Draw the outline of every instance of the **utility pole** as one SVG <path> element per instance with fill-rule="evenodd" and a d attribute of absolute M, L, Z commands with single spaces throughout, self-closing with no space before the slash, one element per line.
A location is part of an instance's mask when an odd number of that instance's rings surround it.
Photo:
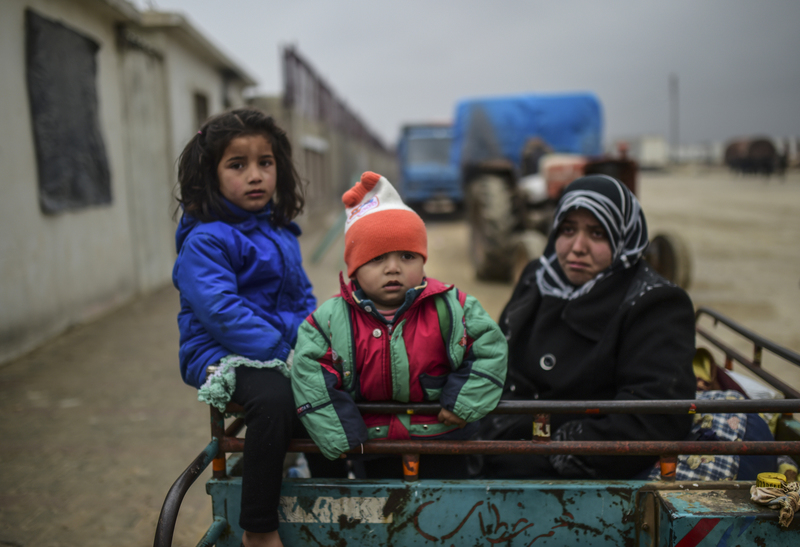
<path fill-rule="evenodd" d="M 669 82 L 670 120 L 670 139 L 672 162 L 677 164 L 679 157 L 679 87 L 677 74 L 671 73 L 669 76 Z"/>

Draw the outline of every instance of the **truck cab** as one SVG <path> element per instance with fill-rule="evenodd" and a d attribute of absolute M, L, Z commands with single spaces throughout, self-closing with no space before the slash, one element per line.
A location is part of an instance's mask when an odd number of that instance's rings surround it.
<path fill-rule="evenodd" d="M 397 152 L 400 175 L 397 187 L 403 199 L 408 205 L 432 213 L 449 213 L 460 207 L 463 201 L 463 194 L 458 169 L 451 161 L 451 148 L 453 136 L 452 126 L 448 124 L 433 124 L 411 124 L 403 127 L 398 145 Z"/>

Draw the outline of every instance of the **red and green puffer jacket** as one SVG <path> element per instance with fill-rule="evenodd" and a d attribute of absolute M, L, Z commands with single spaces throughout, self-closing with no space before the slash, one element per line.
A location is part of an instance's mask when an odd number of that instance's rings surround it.
<path fill-rule="evenodd" d="M 358 300 L 354 282 L 346 286 L 340 275 L 341 293 L 324 303 L 300 325 L 291 374 L 293 391 L 300 419 L 325 456 L 332 460 L 369 439 L 419 439 L 434 438 L 457 428 L 439 423 L 435 415 L 360 414 L 355 402 L 395 401 L 415 403 L 436 401 L 469 423 L 478 420 L 496 407 L 501 395 L 507 368 L 507 342 L 500 329 L 475 298 L 431 278 L 418 288 L 412 304 L 402 307 L 391 324 L 382 319 L 368 301 Z"/>

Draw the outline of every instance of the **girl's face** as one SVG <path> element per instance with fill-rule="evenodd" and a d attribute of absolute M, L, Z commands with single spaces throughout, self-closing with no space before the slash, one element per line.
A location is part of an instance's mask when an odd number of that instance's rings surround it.
<path fill-rule="evenodd" d="M 596 275 L 610 266 L 612 262 L 612 253 L 606 232 L 595 216 L 586 209 L 577 209 L 568 213 L 559 228 L 555 246 L 558 262 L 570 282 L 576 286 L 580 286 L 590 280 Z"/>
<path fill-rule="evenodd" d="M 264 135 L 248 135 L 232 139 L 225 150 L 217 167 L 217 171 L 221 194 L 235 205 L 249 212 L 255 212 L 265 207 L 274 194 L 277 181 L 276 163 L 271 144 Z"/>

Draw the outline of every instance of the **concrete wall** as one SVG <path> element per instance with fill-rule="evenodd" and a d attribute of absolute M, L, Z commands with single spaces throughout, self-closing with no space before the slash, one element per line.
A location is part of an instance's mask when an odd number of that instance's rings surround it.
<path fill-rule="evenodd" d="M 174 256 L 174 192 L 177 155 L 197 128 L 193 97 L 197 90 L 207 95 L 209 115 L 220 111 L 227 105 L 243 105 L 242 90 L 251 79 L 231 77 L 218 53 L 184 23 L 174 27 L 148 28 L 134 8 L 123 0 L 3 0 L 0 10 L 0 117 L 0 184 L 4 192 L 0 205 L 0 364 L 27 351 L 71 325 L 91 319 L 135 295 L 169 284 Z M 37 166 L 26 80 L 25 49 L 25 10 L 29 8 L 47 19 L 57 21 L 97 42 L 97 89 L 100 133 L 105 145 L 111 177 L 111 203 L 46 216 L 39 207 Z M 117 28 L 122 23 L 142 42 L 119 40 Z"/>
<path fill-rule="evenodd" d="M 0 361 L 26 350 L 69 325 L 86 319 L 132 295 L 136 289 L 126 188 L 125 145 L 123 130 L 121 77 L 118 57 L 116 53 L 113 21 L 81 3 L 13 0 L 4 0 L 0 17 L 0 88 L 0 118 L 4 130 L 0 134 L 0 158 L 3 198 L 0 202 L 0 345 Z M 104 140 L 111 172 L 112 204 L 53 215 L 44 215 L 39 208 L 37 169 L 25 74 L 25 10 L 28 6 L 47 18 L 60 21 L 97 41 L 101 46 L 97 55 L 98 71 L 97 91 L 101 134 Z"/>

